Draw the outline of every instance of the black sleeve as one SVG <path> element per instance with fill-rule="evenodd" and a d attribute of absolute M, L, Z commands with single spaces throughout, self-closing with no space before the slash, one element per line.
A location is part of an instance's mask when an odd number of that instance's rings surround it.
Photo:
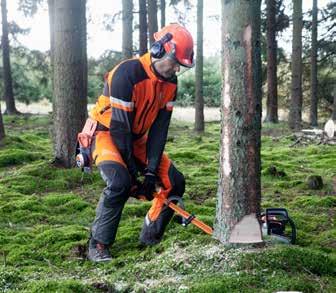
<path fill-rule="evenodd" d="M 149 130 L 146 148 L 147 154 L 148 163 L 147 168 L 150 172 L 156 173 L 161 160 L 162 154 L 163 153 L 167 138 L 168 130 L 171 118 L 172 112 L 165 108 L 160 110 L 156 119 Z"/>
<path fill-rule="evenodd" d="M 136 176 L 137 170 L 133 154 L 132 131 L 132 126 L 134 113 L 133 112 L 134 104 L 132 101 L 132 94 L 134 82 L 129 75 L 129 71 L 127 69 L 128 64 L 125 62 L 118 67 L 113 74 L 110 89 L 110 99 L 112 111 L 112 115 L 110 125 L 110 133 L 113 141 L 117 147 L 124 161 L 128 168 L 129 172 L 132 176 Z"/>

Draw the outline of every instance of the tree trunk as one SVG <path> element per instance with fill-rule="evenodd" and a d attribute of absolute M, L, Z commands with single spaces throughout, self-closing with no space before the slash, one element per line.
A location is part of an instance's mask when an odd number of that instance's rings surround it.
<path fill-rule="evenodd" d="M 83 16 L 82 12 L 85 7 L 85 0 L 59 0 L 54 2 L 55 7 L 54 22 L 54 93 L 55 100 L 54 105 L 54 128 L 55 136 L 54 138 L 55 162 L 65 167 L 72 167 L 74 164 L 74 158 L 77 134 L 83 127 L 87 113 L 87 104 L 85 94 L 83 72 L 83 65 L 85 62 L 83 59 L 83 31 L 82 26 L 83 22 L 82 18 Z"/>
<path fill-rule="evenodd" d="M 203 87 L 203 0 L 198 0 L 197 3 L 197 51 L 196 55 L 195 86 L 195 131 L 200 132 L 204 132 L 204 110 Z"/>
<path fill-rule="evenodd" d="M 146 0 L 139 0 L 139 52 L 140 56 L 144 55 L 148 50 L 148 45 L 147 47 L 148 42 L 147 33 L 147 13 Z"/>
<path fill-rule="evenodd" d="M 4 98 L 6 105 L 6 114 L 17 114 L 19 113 L 16 108 L 15 103 L 13 89 L 10 60 L 10 51 L 8 35 L 7 9 L 7 5 L 6 0 L 1 0 L 2 25 L 2 49 L 3 67 L 4 89 Z"/>
<path fill-rule="evenodd" d="M 49 21 L 50 39 L 50 62 L 52 85 L 52 90 L 54 82 L 53 80 L 54 70 L 54 52 L 55 48 L 54 33 L 54 20 L 55 20 L 54 16 L 55 12 L 54 7 L 54 0 L 48 0 L 48 5 Z"/>
<path fill-rule="evenodd" d="M 333 92 L 333 104 L 332 113 L 332 117 L 333 121 L 336 121 L 336 87 L 335 85 Z"/>
<path fill-rule="evenodd" d="M 148 0 L 148 25 L 149 35 L 150 45 L 152 45 L 155 40 L 153 34 L 158 31 L 158 27 L 157 10 L 157 1 L 155 0 Z"/>
<path fill-rule="evenodd" d="M 1 104 L 0 106 L 0 142 L 2 141 L 5 136 L 5 131 L 3 121 L 1 108 Z"/>
<path fill-rule="evenodd" d="M 50 76 L 51 80 L 52 96 L 52 121 L 55 121 L 55 99 L 54 92 L 55 94 L 54 83 L 54 63 L 55 45 L 55 41 L 54 36 L 55 38 L 55 9 L 54 0 L 48 0 L 48 8 L 49 20 L 50 40 Z M 52 140 L 56 142 L 56 137 L 55 130 L 53 127 L 51 131 Z"/>
<path fill-rule="evenodd" d="M 317 4 L 317 0 L 313 0 L 312 15 L 312 32 L 311 55 L 311 93 L 310 116 L 310 125 L 313 126 L 317 126 L 318 124 L 318 105 L 317 88 L 318 84 L 317 75 L 317 17 L 318 11 Z"/>
<path fill-rule="evenodd" d="M 82 42 L 82 54 L 83 54 L 82 59 L 82 63 L 83 69 L 82 68 L 83 77 L 83 81 L 84 95 L 86 102 L 85 102 L 87 105 L 88 85 L 88 71 L 87 50 L 87 29 L 86 8 L 86 4 L 87 0 L 81 0 L 85 3 L 80 7 L 81 9 L 80 14 L 80 20 L 82 21 L 81 25 L 82 31 L 81 30 Z"/>
<path fill-rule="evenodd" d="M 293 29 L 292 52 L 292 72 L 291 95 L 291 99 L 289 115 L 289 127 L 296 130 L 301 129 L 302 117 L 302 23 L 302 0 L 293 0 Z"/>
<path fill-rule="evenodd" d="M 261 171 L 260 166 L 261 108 L 261 82 L 260 31 L 260 7 L 261 1 L 248 1 L 244 0 L 228 1 L 222 0 L 222 49 L 223 84 L 221 109 L 222 119 L 220 161 L 220 166 L 219 170 L 220 176 L 217 195 L 217 204 L 214 237 L 224 243 L 249 243 L 262 241 L 260 226 L 257 218 L 260 213 L 261 189 L 260 177 Z"/>
<path fill-rule="evenodd" d="M 127 59 L 132 58 L 133 54 L 133 37 L 132 39 L 133 30 L 132 26 L 133 22 L 133 1 L 131 0 L 122 0 L 122 51 L 124 59 Z"/>
<path fill-rule="evenodd" d="M 278 108 L 277 85 L 277 52 L 276 29 L 276 0 L 266 0 L 267 22 L 267 107 L 267 111 L 265 120 L 266 122 L 277 123 L 278 121 Z"/>
<path fill-rule="evenodd" d="M 161 18 L 161 27 L 162 29 L 165 25 L 165 12 L 166 14 L 165 10 L 166 6 L 165 0 L 160 0 L 160 4 Z"/>

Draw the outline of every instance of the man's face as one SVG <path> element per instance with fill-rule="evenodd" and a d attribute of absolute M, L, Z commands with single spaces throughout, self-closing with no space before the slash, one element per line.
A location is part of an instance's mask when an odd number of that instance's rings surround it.
<path fill-rule="evenodd" d="M 168 57 L 164 58 L 163 58 L 156 61 L 154 63 L 155 68 L 159 74 L 163 77 L 167 79 L 169 79 L 175 76 L 178 71 L 179 73 L 180 69 L 180 65 L 177 61 L 172 58 Z"/>

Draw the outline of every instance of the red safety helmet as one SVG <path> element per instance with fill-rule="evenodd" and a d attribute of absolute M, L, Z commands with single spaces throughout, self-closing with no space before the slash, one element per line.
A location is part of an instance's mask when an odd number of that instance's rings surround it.
<path fill-rule="evenodd" d="M 177 61 L 183 66 L 190 68 L 194 66 L 194 58 L 193 60 L 194 55 L 193 46 L 194 46 L 193 39 L 189 31 L 184 27 L 176 23 L 172 23 L 164 27 L 159 31 L 154 33 L 154 37 L 155 41 L 158 41 L 168 33 L 172 34 L 172 39 L 164 44 L 165 51 L 169 54 L 169 53 L 173 53 Z"/>

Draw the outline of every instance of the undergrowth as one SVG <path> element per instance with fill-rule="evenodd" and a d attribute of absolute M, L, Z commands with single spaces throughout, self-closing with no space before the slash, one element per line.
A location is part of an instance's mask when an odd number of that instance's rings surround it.
<path fill-rule="evenodd" d="M 7 135 L 0 149 L 0 291 L 11 292 L 213 292 L 271 292 L 289 290 L 308 292 L 332 292 L 336 286 L 336 230 L 335 226 L 336 204 L 336 160 L 336 151 L 334 146 L 315 145 L 290 147 L 293 143 L 291 134 L 283 123 L 275 126 L 263 124 L 262 149 L 262 207 L 285 207 L 296 224 L 298 232 L 297 245 L 291 246 L 268 244 L 263 248 L 243 247 L 239 248 L 225 247 L 192 225 L 185 228 L 173 221 L 168 225 L 163 241 L 154 247 L 144 247 L 139 244 L 138 239 L 144 217 L 151 204 L 130 199 L 125 207 L 115 243 L 111 249 L 113 261 L 107 264 L 93 264 L 85 260 L 86 247 L 90 226 L 95 214 L 95 208 L 104 185 L 97 171 L 90 175 L 84 175 L 77 169 L 67 170 L 53 167 L 50 134 L 50 116 L 15 117 L 5 116 Z M 211 226 L 215 215 L 220 124 L 208 122 L 205 134 L 199 135 L 192 132 L 192 125 L 174 121 L 171 125 L 166 150 L 175 164 L 185 175 L 187 184 L 185 196 L 186 208 Z M 324 187 L 319 190 L 308 189 L 307 179 L 311 174 L 323 177 Z M 276 174 L 269 173 L 271 168 L 278 170 Z"/>

